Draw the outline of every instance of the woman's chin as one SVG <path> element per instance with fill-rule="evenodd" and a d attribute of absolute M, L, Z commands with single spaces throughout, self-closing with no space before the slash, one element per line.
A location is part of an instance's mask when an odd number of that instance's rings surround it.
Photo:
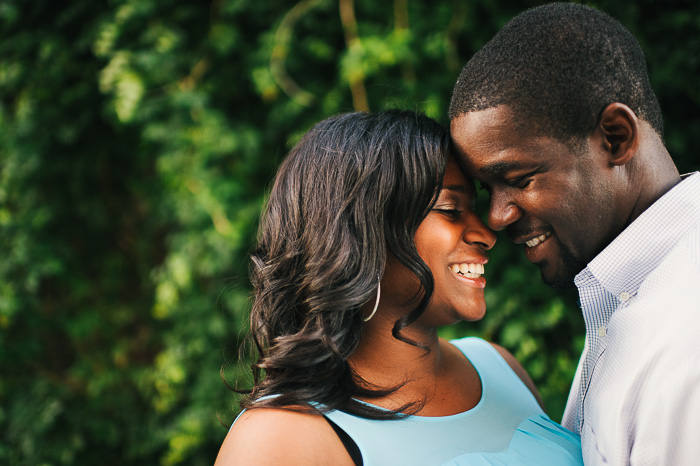
<path fill-rule="evenodd" d="M 462 317 L 462 320 L 470 322 L 475 321 L 481 320 L 485 316 L 486 310 L 486 306 L 485 302 L 478 302 L 480 303 L 475 303 L 467 310 L 461 313 Z"/>

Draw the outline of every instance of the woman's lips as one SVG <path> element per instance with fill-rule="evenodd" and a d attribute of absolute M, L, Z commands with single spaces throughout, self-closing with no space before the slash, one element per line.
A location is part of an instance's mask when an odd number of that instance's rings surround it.
<path fill-rule="evenodd" d="M 457 276 L 457 278 L 476 288 L 484 288 L 486 284 L 486 279 L 482 276 L 484 272 L 484 263 L 461 263 L 459 264 L 453 264 L 447 267 L 451 272 Z"/>

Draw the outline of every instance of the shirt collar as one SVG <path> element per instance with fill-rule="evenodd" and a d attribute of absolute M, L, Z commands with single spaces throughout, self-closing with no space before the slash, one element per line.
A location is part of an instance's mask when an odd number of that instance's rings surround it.
<path fill-rule="evenodd" d="M 700 223 L 700 173 L 695 172 L 683 177 L 682 181 L 655 202 L 636 219 L 576 276 L 575 283 L 579 289 L 590 284 L 592 280 L 598 281 L 606 290 L 617 297 L 622 293 L 634 295 L 645 278 L 664 258 L 669 251 L 680 239 L 687 229 Z"/>

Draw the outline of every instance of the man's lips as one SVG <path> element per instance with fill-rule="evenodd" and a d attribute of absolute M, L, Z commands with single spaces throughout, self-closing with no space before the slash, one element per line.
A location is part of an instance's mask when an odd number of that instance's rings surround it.
<path fill-rule="evenodd" d="M 548 246 L 553 235 L 553 231 L 547 228 L 537 227 L 538 228 L 516 229 L 512 229 L 506 232 L 515 244 L 523 244 L 526 258 L 533 263 L 538 263 L 545 259 L 550 248 Z"/>
<path fill-rule="evenodd" d="M 551 232 L 547 232 L 535 238 L 525 241 L 525 245 L 530 248 L 534 247 L 543 242 L 548 238 L 551 236 Z"/>
<path fill-rule="evenodd" d="M 553 244 L 552 234 L 551 232 L 547 232 L 535 237 L 524 238 L 524 246 L 526 258 L 533 263 L 539 263 L 546 259 L 550 251 L 551 253 L 551 244 Z"/>
<path fill-rule="evenodd" d="M 517 244 L 524 244 L 529 247 L 535 246 L 552 236 L 552 231 L 547 229 L 528 229 L 527 231 L 509 230 L 507 233 L 510 239 Z"/>

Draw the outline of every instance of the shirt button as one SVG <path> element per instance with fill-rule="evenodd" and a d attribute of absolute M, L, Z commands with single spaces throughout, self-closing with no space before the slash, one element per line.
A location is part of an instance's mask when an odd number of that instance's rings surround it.
<path fill-rule="evenodd" d="M 598 328 L 597 332 L 600 337 L 604 337 L 606 336 L 607 330 L 605 326 L 603 325 L 602 325 Z"/>
<path fill-rule="evenodd" d="M 627 291 L 620 293 L 619 298 L 622 302 L 625 302 L 629 300 L 630 299 L 630 295 Z"/>

